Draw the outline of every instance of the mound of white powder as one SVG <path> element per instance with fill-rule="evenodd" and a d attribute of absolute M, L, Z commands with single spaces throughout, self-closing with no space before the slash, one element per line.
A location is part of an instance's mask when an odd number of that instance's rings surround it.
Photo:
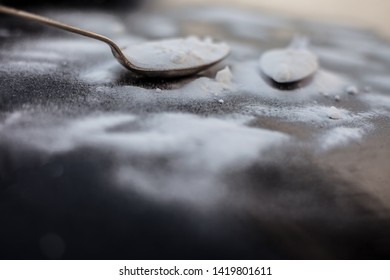
<path fill-rule="evenodd" d="M 126 57 L 136 66 L 142 68 L 149 68 L 159 70 L 180 69 L 184 69 L 196 67 L 203 65 L 211 64 L 225 57 L 229 52 L 229 48 L 227 44 L 223 43 L 215 43 L 209 38 L 202 40 L 197 37 L 192 36 L 187 38 L 181 38 L 149 42 L 131 46 L 123 51 Z"/>

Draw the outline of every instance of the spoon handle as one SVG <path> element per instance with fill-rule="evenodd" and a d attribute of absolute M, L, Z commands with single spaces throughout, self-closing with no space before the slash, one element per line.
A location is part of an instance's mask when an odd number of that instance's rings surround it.
<path fill-rule="evenodd" d="M 88 37 L 101 41 L 109 45 L 115 55 L 119 55 L 120 57 L 124 57 L 124 56 L 120 48 L 110 39 L 106 37 L 99 34 L 82 29 L 62 23 L 49 18 L 38 15 L 9 7 L 0 4 L 0 12 L 6 14 L 15 16 L 37 22 L 41 23 L 61 29 L 67 31 Z"/>

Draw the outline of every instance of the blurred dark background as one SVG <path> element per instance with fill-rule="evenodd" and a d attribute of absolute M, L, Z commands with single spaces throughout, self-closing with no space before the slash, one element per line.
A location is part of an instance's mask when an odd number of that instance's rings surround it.
<path fill-rule="evenodd" d="M 8 0 L 4 1 L 0 1 L 1 5 L 2 4 L 20 8 L 25 7 L 34 7 L 32 6 L 41 7 L 83 7 L 108 8 L 117 8 L 125 6 L 127 7 L 132 6 L 139 4 L 146 1 L 136 0 L 55 0 L 57 1 L 49 0 L 28 0 L 30 1 L 22 0 Z"/>

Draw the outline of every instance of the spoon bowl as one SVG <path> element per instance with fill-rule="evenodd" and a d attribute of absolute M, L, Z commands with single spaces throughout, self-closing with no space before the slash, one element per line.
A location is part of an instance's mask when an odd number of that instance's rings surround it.
<path fill-rule="evenodd" d="M 260 69 L 265 76 L 280 84 L 288 84 L 297 83 L 311 77 L 315 74 L 319 67 L 318 57 L 307 48 L 308 40 L 305 38 L 296 37 L 292 42 L 288 48 L 282 49 L 277 49 L 269 50 L 262 54 L 259 61 Z"/>

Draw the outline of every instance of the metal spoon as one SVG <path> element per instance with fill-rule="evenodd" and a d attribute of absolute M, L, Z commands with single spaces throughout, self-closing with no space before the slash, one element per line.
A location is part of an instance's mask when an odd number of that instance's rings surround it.
<path fill-rule="evenodd" d="M 280 84 L 287 84 L 296 83 L 314 75 L 318 69 L 319 65 L 317 56 L 308 49 L 308 39 L 304 37 L 295 37 L 288 48 L 270 50 L 263 53 L 259 61 L 261 70 L 267 77 Z"/>
<path fill-rule="evenodd" d="M 129 70 L 138 74 L 149 77 L 177 77 L 186 76 L 197 73 L 210 67 L 221 61 L 230 53 L 228 48 L 217 57 L 211 61 L 204 63 L 200 62 L 195 65 L 191 65 L 190 67 L 185 67 L 178 65 L 169 65 L 166 67 L 160 67 L 156 68 L 148 67 L 148 68 L 137 65 L 126 57 L 118 45 L 108 38 L 99 34 L 82 29 L 59 22 L 46 17 L 19 10 L 2 5 L 0 5 L 0 12 L 11 15 L 34 21 L 55 27 L 60 29 L 78 34 L 98 40 L 105 43 L 110 47 L 113 54 L 119 63 Z"/>

